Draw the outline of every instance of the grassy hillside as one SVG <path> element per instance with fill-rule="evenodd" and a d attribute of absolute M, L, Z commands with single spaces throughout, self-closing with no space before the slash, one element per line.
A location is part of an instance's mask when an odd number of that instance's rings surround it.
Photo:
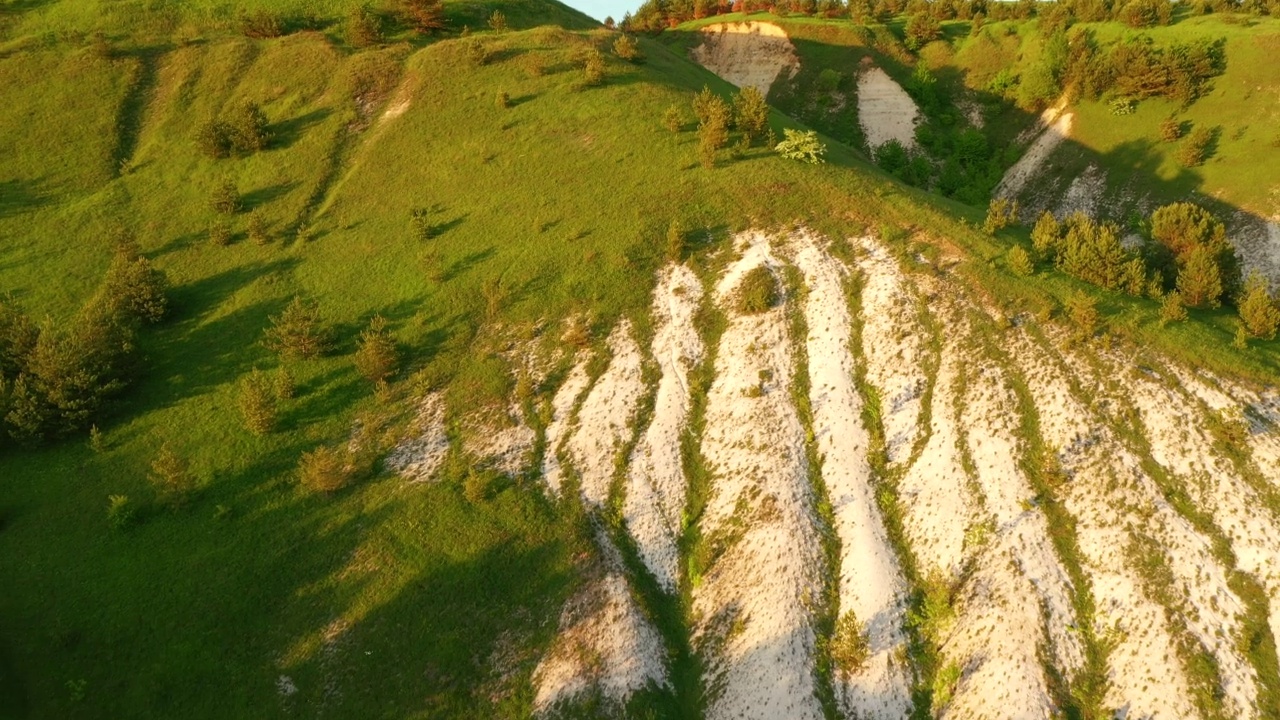
<path fill-rule="evenodd" d="M 346 2 L 272 3 L 271 7 L 319 17 L 316 28 L 262 41 L 242 37 L 221 5 L 61 2 L 5 5 L 0 33 L 0 289 L 35 319 L 65 323 L 93 292 L 111 258 L 116 228 L 128 228 L 172 285 L 170 317 L 142 333 L 139 376 L 108 415 L 98 419 L 99 448 L 82 435 L 43 446 L 0 445 L 0 717 L 524 717 L 532 701 L 529 679 L 590 546 L 588 533 L 526 477 L 495 481 L 481 500 L 466 498 L 468 420 L 495 412 L 520 390 L 511 347 L 556 347 L 567 317 L 587 316 L 595 348 L 616 320 L 628 316 L 645 332 L 650 295 L 672 218 L 691 228 L 695 260 L 724 249 L 729 230 L 807 223 L 834 236 L 876 231 L 905 253 L 958 249 L 965 260 L 955 272 L 1009 312 L 1053 314 L 1080 284 L 1055 274 L 1019 279 L 1002 267 L 1009 236 L 992 239 L 976 231 L 978 211 L 895 183 L 833 136 L 826 166 L 794 164 L 759 146 L 701 168 L 690 113 L 680 134 L 661 127 L 661 114 L 706 84 L 727 95 L 732 89 L 656 40 L 640 39 L 646 63 L 627 64 L 607 52 L 615 37 L 555 3 L 448 4 L 450 20 L 477 32 L 422 38 L 392 27 L 384 44 L 356 51 L 341 38 Z M 452 447 L 442 483 L 411 485 L 382 472 L 332 496 L 310 493 L 298 485 L 295 467 L 304 450 L 347 444 L 353 429 L 402 426 L 426 387 L 446 390 Z M 1194 313 L 1194 322 L 1164 329 L 1153 302 L 1100 294 L 1102 314 L 1113 331 L 1172 355 L 1230 373 L 1269 380 L 1280 368 L 1275 341 L 1231 350 L 1233 324 L 1226 311 Z M 261 342 L 270 321 L 296 295 L 315 299 L 337 342 L 324 358 L 286 363 L 298 386 L 276 432 L 260 438 L 246 431 L 237 408 L 238 383 L 255 368 L 275 374 L 282 364 Z M 275 139 L 264 152 L 216 161 L 198 152 L 195 127 L 249 99 L 262 105 Z M 381 396 L 351 365 L 356 337 L 375 313 L 388 319 L 405 362 Z M 186 507 L 172 512 L 157 502 L 147 478 L 151 461 L 164 444 L 189 459 L 200 486 Z M 235 240 L 225 248 L 209 242 L 210 196 L 225 181 L 237 186 L 247 207 L 232 219 Z M 536 425 L 573 358 L 559 353 L 546 380 L 526 391 Z M 695 682 L 647 703 L 662 718 L 697 711 L 700 689 Z M 598 46 L 608 58 L 604 84 L 586 88 L 575 58 L 585 46 Z M 141 512 L 133 528 L 115 533 L 105 519 L 109 495 L 127 495 Z M 477 31 L 494 8 L 503 8 L 514 31 Z M 420 207 L 432 218 L 432 238 L 415 237 L 409 218 Z M 265 220 L 270 241 L 259 245 L 245 236 L 251 213 Z M 472 40 L 489 49 L 488 63 L 472 60 Z M 106 31 L 106 45 L 78 33 Z M 799 124 L 775 112 L 777 129 Z"/>

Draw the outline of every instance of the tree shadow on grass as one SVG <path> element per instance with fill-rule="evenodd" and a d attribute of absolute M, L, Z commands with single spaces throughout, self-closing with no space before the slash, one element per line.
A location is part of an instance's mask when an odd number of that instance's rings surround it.
<path fill-rule="evenodd" d="M 283 150 L 292 146 L 311 128 L 321 123 L 333 113 L 332 109 L 326 108 L 321 108 L 275 123 L 270 127 L 274 137 L 271 147 L 272 150 Z"/>
<path fill-rule="evenodd" d="M 296 181 L 291 181 L 258 188 L 241 195 L 241 201 L 246 211 L 253 211 L 287 194 L 300 184 Z"/>

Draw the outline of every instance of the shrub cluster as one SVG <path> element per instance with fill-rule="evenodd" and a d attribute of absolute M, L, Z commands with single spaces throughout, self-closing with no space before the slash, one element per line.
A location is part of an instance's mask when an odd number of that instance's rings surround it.
<path fill-rule="evenodd" d="M 59 437 L 89 427 L 107 406 L 108 401 L 126 387 L 137 369 L 136 335 L 143 324 L 158 322 L 167 312 L 167 283 L 165 276 L 140 255 L 132 241 L 120 243 L 97 292 L 73 318 L 36 324 L 9 300 L 0 300 L 0 424 L 11 438 L 28 441 Z"/>
<path fill-rule="evenodd" d="M 196 142 L 203 153 L 212 158 L 226 158 L 234 154 L 245 155 L 267 149 L 271 139 L 268 122 L 260 107 L 255 103 L 247 101 L 237 105 L 227 117 L 208 119 L 197 128 Z"/>

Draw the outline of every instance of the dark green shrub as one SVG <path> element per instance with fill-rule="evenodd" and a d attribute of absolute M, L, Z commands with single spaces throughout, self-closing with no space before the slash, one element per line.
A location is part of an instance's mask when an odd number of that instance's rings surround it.
<path fill-rule="evenodd" d="M 114 313 L 119 313 L 138 320 L 154 323 L 162 319 L 167 311 L 168 284 L 164 273 L 154 268 L 148 259 L 126 246 L 116 252 L 104 278 L 103 284 L 99 292 L 99 301 L 103 303 Z"/>
<path fill-rule="evenodd" d="M 266 10 L 259 10 L 254 12 L 242 12 L 238 19 L 240 31 L 247 37 L 256 39 L 275 38 L 285 34 L 285 24 L 279 15 Z"/>
<path fill-rule="evenodd" d="M 268 147 L 271 137 L 269 130 L 269 124 L 265 115 L 257 104 L 250 101 L 245 101 L 234 108 L 229 118 L 226 119 L 225 124 L 232 149 L 238 154 L 249 154 L 263 150 Z"/>
<path fill-rule="evenodd" d="M 195 138 L 197 145 L 202 153 L 210 158 L 219 159 L 229 157 L 232 151 L 231 134 L 230 128 L 226 122 L 215 118 L 205 121 L 198 126 Z"/>
<path fill-rule="evenodd" d="M 765 312 L 774 306 L 777 301 L 777 293 L 776 280 L 767 266 L 759 266 L 746 273 L 739 286 L 736 305 L 739 312 L 745 314 L 757 314 Z"/>

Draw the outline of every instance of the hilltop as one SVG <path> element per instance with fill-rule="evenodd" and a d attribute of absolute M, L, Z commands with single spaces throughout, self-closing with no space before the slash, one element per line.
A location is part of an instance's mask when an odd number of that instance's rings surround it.
<path fill-rule="evenodd" d="M 977 717 L 1003 706 L 1034 716 L 1106 717 L 1116 709 L 1183 717 L 1275 717 L 1280 553 L 1278 341 L 1237 337 L 1235 295 L 1170 321 L 1162 298 L 1106 289 L 1065 262 L 1068 226 L 1039 255 L 1029 228 L 988 202 L 1036 132 L 1040 109 L 982 97 L 967 21 L 942 22 L 945 38 L 909 51 L 902 16 L 881 24 L 758 13 L 704 18 L 657 33 L 626 35 L 551 1 L 443 4 L 442 28 L 416 27 L 404 9 L 343 2 L 148 5 L 65 0 L 0 9 L 0 416 L 0 578 L 0 717 L 731 717 Z M 1055 199 L 1073 168 L 1097 165 L 1122 214 L 1192 197 L 1266 217 L 1265 168 L 1239 179 L 1244 155 L 1264 156 L 1262 121 L 1220 134 L 1214 160 L 1175 179 L 1135 173 L 1115 146 L 1149 134 L 1169 108 L 1150 99 L 1117 117 L 1101 99 L 1073 102 L 1074 127 L 1034 186 Z M 1256 76 L 1276 20 L 1205 17 L 1149 32 L 1226 39 L 1227 67 L 1183 114 L 1194 125 L 1225 109 Z M 944 192 L 940 160 L 915 132 L 973 91 L 988 156 L 963 168 L 970 192 Z M 733 83 L 760 88 L 772 103 L 756 136 L 735 124 L 708 154 L 696 116 L 750 103 Z M 768 25 L 769 64 L 742 70 L 756 48 L 711 47 L 705 26 L 744 19 Z M 857 110 L 866 86 L 891 103 L 916 102 L 921 121 L 868 128 Z M 992 21 L 1020 72 L 1035 60 L 1036 22 Z M 817 165 L 786 158 L 768 144 L 812 129 L 825 152 Z M 933 75 L 936 109 L 918 97 L 921 67 Z M 886 162 L 878 139 L 899 139 L 905 163 Z M 1016 193 L 1030 212 L 1059 202 Z"/>

